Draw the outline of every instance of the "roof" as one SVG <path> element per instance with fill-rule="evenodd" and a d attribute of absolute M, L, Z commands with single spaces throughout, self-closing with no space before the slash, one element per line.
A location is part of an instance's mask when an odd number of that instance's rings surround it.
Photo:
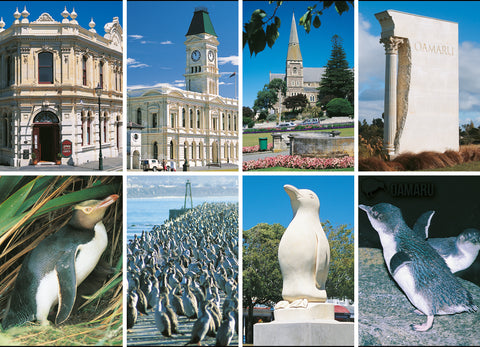
<path fill-rule="evenodd" d="M 296 28 L 296 24 L 294 15 L 293 13 L 292 18 L 291 28 L 288 47 L 287 58 L 287 60 L 302 60 L 302 59 L 299 42 Z"/>
<path fill-rule="evenodd" d="M 321 81 L 322 77 L 323 73 L 324 75 L 325 68 L 321 67 L 316 68 L 312 68 L 304 67 L 303 70 L 304 82 L 317 82 Z"/>
<path fill-rule="evenodd" d="M 205 7 L 199 7 L 195 9 L 193 17 L 190 26 L 186 35 L 193 35 L 205 33 L 218 37 L 214 30 L 213 25 L 210 19 L 208 11 Z"/>

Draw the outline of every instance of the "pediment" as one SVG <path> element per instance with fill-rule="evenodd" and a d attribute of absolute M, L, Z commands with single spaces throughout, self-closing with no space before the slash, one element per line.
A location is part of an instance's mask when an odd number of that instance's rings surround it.
<path fill-rule="evenodd" d="M 52 18 L 50 14 L 46 13 L 42 13 L 37 20 L 32 23 L 59 23 Z"/>

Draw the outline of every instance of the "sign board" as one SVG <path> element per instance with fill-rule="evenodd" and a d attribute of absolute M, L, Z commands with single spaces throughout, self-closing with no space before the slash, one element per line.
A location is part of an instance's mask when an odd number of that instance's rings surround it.
<path fill-rule="evenodd" d="M 72 154 L 72 142 L 69 140 L 66 140 L 62 141 L 62 156 L 65 157 L 70 157 Z"/>

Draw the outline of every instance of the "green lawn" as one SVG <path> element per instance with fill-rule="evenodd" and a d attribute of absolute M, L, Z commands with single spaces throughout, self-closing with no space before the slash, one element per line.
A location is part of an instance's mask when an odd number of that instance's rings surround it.
<path fill-rule="evenodd" d="M 271 133 L 267 133 L 243 134 L 243 147 L 248 147 L 256 145 L 260 144 L 259 143 L 259 138 L 265 138 L 265 136 L 268 140 L 268 143 L 273 143 L 273 137 L 270 135 L 276 131 L 272 131 Z M 340 136 L 349 137 L 354 136 L 354 127 L 349 128 L 339 129 L 334 129 L 341 132 Z M 329 132 L 332 130 L 330 129 L 326 130 L 316 130 L 304 131 L 307 132 Z"/>
<path fill-rule="evenodd" d="M 327 171 L 354 171 L 354 167 L 350 168 L 334 169 L 313 170 L 309 169 L 299 169 L 280 167 L 272 167 L 270 168 L 261 169 L 255 170 L 249 170 L 249 172 L 252 171 L 301 171 L 305 172 L 320 171 L 324 172 Z"/>

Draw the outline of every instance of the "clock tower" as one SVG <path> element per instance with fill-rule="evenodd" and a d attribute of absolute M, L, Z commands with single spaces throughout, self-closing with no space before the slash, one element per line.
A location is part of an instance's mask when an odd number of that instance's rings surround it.
<path fill-rule="evenodd" d="M 219 95 L 218 85 L 220 75 L 218 71 L 217 50 L 219 43 L 208 13 L 207 9 L 203 7 L 199 7 L 195 9 L 190 26 L 186 35 L 186 67 L 185 72 L 186 90 L 191 91 L 208 94 Z"/>

